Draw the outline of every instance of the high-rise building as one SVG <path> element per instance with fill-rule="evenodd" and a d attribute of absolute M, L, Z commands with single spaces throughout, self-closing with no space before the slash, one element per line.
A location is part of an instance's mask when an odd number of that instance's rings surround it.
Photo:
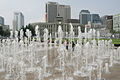
<path fill-rule="evenodd" d="M 91 22 L 94 23 L 100 23 L 101 25 L 101 20 L 99 14 L 91 14 Z"/>
<path fill-rule="evenodd" d="M 0 25 L 4 25 L 4 19 L 1 15 L 0 18 Z"/>
<path fill-rule="evenodd" d="M 120 31 L 120 14 L 115 14 L 117 15 L 113 15 L 113 30 L 118 31 Z"/>
<path fill-rule="evenodd" d="M 71 19 L 71 9 L 69 5 L 59 5 L 58 10 L 58 15 L 57 16 L 63 17 L 63 21 L 64 23 L 67 19 Z"/>
<path fill-rule="evenodd" d="M 105 25 L 105 29 L 110 31 L 110 33 L 113 29 L 113 15 L 106 15 L 101 17 L 101 22 L 104 27 Z"/>
<path fill-rule="evenodd" d="M 81 10 L 80 15 L 79 13 L 80 24 L 84 24 L 84 25 L 88 23 L 88 21 L 90 21 L 91 20 L 90 15 L 90 11 L 88 10 Z"/>
<path fill-rule="evenodd" d="M 69 5 L 61 5 L 56 2 L 49 2 L 47 3 L 46 4 L 46 22 L 51 23 L 58 22 L 58 20 L 62 20 L 62 22 L 65 22 L 67 19 L 71 19 L 71 9 Z M 59 18 L 61 19 L 58 19 Z"/>
<path fill-rule="evenodd" d="M 23 26 L 24 28 L 24 15 L 20 12 L 15 12 L 14 14 L 13 27 L 13 31 L 18 30 L 20 30 Z"/>
<path fill-rule="evenodd" d="M 110 30 L 111 32 L 113 29 L 113 15 L 109 15 L 111 16 L 107 16 L 107 24 L 106 29 Z"/>
<path fill-rule="evenodd" d="M 106 16 L 102 16 L 101 19 L 102 25 L 108 26 L 107 25 L 107 17 L 110 15 L 104 15 Z"/>
<path fill-rule="evenodd" d="M 46 22 L 56 22 L 57 12 L 58 3 L 56 2 L 49 2 L 47 3 L 46 4 Z"/>

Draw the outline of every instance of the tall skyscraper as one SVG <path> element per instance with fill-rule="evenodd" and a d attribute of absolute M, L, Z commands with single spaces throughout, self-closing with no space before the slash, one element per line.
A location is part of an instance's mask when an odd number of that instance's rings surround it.
<path fill-rule="evenodd" d="M 58 3 L 54 2 L 49 2 L 47 3 L 46 4 L 46 22 L 55 22 L 56 20 L 57 15 L 57 11 Z"/>
<path fill-rule="evenodd" d="M 91 22 L 94 23 L 100 23 L 101 25 L 101 20 L 99 14 L 91 14 Z"/>
<path fill-rule="evenodd" d="M 58 15 L 57 16 L 63 17 L 63 22 L 64 22 L 69 19 L 71 19 L 71 9 L 69 5 L 59 5 L 58 10 Z"/>
<path fill-rule="evenodd" d="M 80 24 L 84 24 L 84 25 L 88 23 L 88 21 L 91 21 L 90 14 L 89 10 L 81 10 L 80 15 L 79 13 Z"/>
<path fill-rule="evenodd" d="M 4 19 L 1 15 L 0 18 L 0 25 L 4 25 Z"/>
<path fill-rule="evenodd" d="M 23 26 L 24 28 L 24 15 L 20 12 L 15 12 L 14 14 L 13 27 L 13 31 L 18 30 L 20 30 Z"/>
<path fill-rule="evenodd" d="M 67 19 L 71 19 L 71 9 L 69 5 L 61 5 L 56 2 L 49 2 L 47 3 L 46 4 L 46 22 L 51 23 L 57 22 L 58 19 L 56 18 L 61 18 L 58 20 L 62 20 L 64 23 Z"/>
<path fill-rule="evenodd" d="M 99 14 L 90 14 L 90 11 L 88 10 L 81 10 L 80 14 L 79 15 L 80 24 L 86 25 L 87 23 L 88 25 L 88 21 L 89 22 L 97 24 L 95 23 L 100 24 L 101 24 L 101 20 Z"/>

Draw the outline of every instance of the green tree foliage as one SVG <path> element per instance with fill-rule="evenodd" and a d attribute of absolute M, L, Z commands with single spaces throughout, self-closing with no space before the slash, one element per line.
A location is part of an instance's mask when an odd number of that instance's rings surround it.
<path fill-rule="evenodd" d="M 5 37 L 9 37 L 10 36 L 10 32 L 7 28 L 7 30 L 3 32 L 3 36 Z"/>
<path fill-rule="evenodd" d="M 23 29 L 24 35 L 25 37 L 26 35 L 25 33 L 27 28 L 28 29 L 31 31 L 33 37 L 34 35 L 35 37 L 35 30 L 33 26 L 29 24 L 27 25 L 25 26 L 27 27 L 23 27 L 20 29 Z M 20 30 L 19 33 L 20 35 Z"/>
<path fill-rule="evenodd" d="M 3 29 L 1 25 L 0 27 L 0 34 L 2 37 L 3 33 Z"/>
<path fill-rule="evenodd" d="M 3 27 L 4 26 L 0 26 L 0 35 L 4 37 L 9 37 L 10 36 L 10 32 L 9 29 L 5 30 L 4 32 Z"/>
<path fill-rule="evenodd" d="M 33 26 L 29 24 L 28 25 L 27 27 L 26 25 L 26 29 L 29 29 L 31 32 L 33 37 L 34 35 L 35 37 L 35 30 Z"/>

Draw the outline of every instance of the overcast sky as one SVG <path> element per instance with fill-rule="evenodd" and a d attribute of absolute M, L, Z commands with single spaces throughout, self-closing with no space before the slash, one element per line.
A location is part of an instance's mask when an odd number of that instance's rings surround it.
<path fill-rule="evenodd" d="M 78 18 L 79 13 L 82 9 L 86 9 L 90 10 L 91 13 L 96 13 L 100 14 L 100 16 L 106 15 L 109 14 L 109 15 L 112 14 L 116 14 L 120 13 L 120 0 L 0 0 L 0 16 L 3 16 L 5 19 L 5 24 L 12 25 L 13 15 L 13 13 L 19 11 L 23 13 L 25 18 L 25 24 L 27 24 L 33 22 L 37 22 L 44 21 L 45 9 L 45 3 L 49 1 L 52 1 L 57 2 L 61 4 L 64 4 L 71 5 L 72 13 L 72 18 Z"/>

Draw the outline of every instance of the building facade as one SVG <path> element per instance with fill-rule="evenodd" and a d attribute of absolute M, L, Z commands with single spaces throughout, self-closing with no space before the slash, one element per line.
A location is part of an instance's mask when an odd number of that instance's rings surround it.
<path fill-rule="evenodd" d="M 113 29 L 113 16 L 111 15 L 112 16 L 108 16 L 107 19 L 107 24 L 106 29 L 110 30 L 111 32 Z"/>
<path fill-rule="evenodd" d="M 91 20 L 90 15 L 90 11 L 88 10 L 81 10 L 81 11 L 79 15 L 80 24 L 83 24 L 84 25 L 88 23 L 88 21 L 90 21 Z"/>
<path fill-rule="evenodd" d="M 34 28 L 37 24 L 39 26 L 40 34 L 42 37 L 44 33 L 43 32 L 44 29 L 47 28 L 49 32 L 50 33 L 51 33 L 53 37 L 56 35 L 54 34 L 58 32 L 58 27 L 60 24 L 64 33 L 64 36 L 68 35 L 66 34 L 69 33 L 70 29 L 70 24 L 68 23 L 44 23 L 38 22 L 40 23 L 31 23 L 31 24 Z M 78 26 L 80 26 L 80 24 L 76 23 L 72 23 L 76 37 L 78 34 Z"/>
<path fill-rule="evenodd" d="M 51 23 L 58 22 L 57 19 L 57 18 L 62 17 L 62 21 L 60 22 L 64 22 L 68 19 L 71 19 L 71 9 L 69 5 L 60 5 L 59 3 L 55 2 L 49 2 L 47 3 L 46 4 L 46 17 L 45 15 L 46 19 L 46 22 Z"/>
<path fill-rule="evenodd" d="M 104 15 L 106 16 L 102 16 L 101 19 L 102 25 L 104 25 L 106 29 L 112 31 L 113 29 L 113 15 Z"/>
<path fill-rule="evenodd" d="M 107 25 L 107 16 L 109 15 L 104 15 L 106 16 L 102 16 L 101 19 L 102 25 Z"/>
<path fill-rule="evenodd" d="M 86 25 L 86 23 L 87 25 L 89 21 L 90 22 L 94 24 L 101 24 L 101 19 L 99 15 L 100 14 L 90 14 L 90 11 L 88 10 L 81 10 L 80 14 L 79 15 L 80 24 Z"/>
<path fill-rule="evenodd" d="M 20 12 L 16 12 L 14 13 L 13 26 L 13 31 L 18 30 L 20 30 L 23 26 L 24 28 L 24 15 Z"/>
<path fill-rule="evenodd" d="M 59 5 L 58 10 L 58 16 L 63 17 L 63 21 L 64 23 L 67 19 L 71 19 L 71 9 L 69 5 Z"/>
<path fill-rule="evenodd" d="M 113 30 L 117 32 L 119 31 L 120 33 L 120 14 L 115 14 L 117 15 L 113 15 Z"/>
<path fill-rule="evenodd" d="M 4 19 L 1 15 L 0 18 L 0 25 L 4 25 Z"/>
<path fill-rule="evenodd" d="M 66 23 L 79 23 L 80 22 L 79 19 L 68 19 L 67 18 Z"/>
<path fill-rule="evenodd" d="M 99 14 L 91 14 L 91 21 L 92 23 L 96 23 L 101 24 L 101 20 Z"/>

